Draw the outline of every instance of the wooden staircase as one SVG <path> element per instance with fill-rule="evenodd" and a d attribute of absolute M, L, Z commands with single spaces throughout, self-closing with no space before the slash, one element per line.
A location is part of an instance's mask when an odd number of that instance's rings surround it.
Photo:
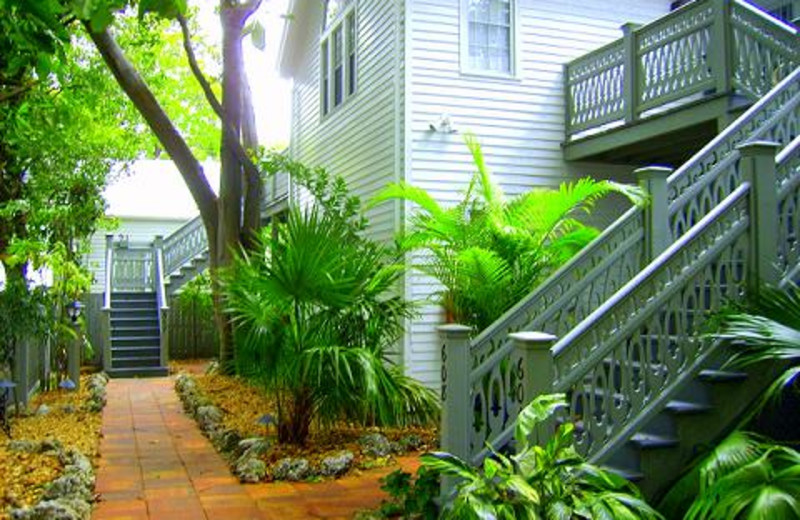
<path fill-rule="evenodd" d="M 152 292 L 127 292 L 112 294 L 110 318 L 111 331 L 110 366 L 107 373 L 112 377 L 139 377 L 167 375 L 167 370 L 161 358 L 161 335 L 156 294 Z"/>
<path fill-rule="evenodd" d="M 728 348 L 706 335 L 710 317 L 731 302 L 738 302 L 764 284 L 783 285 L 798 279 L 800 264 L 800 43 L 795 29 L 766 20 L 742 2 L 734 0 L 721 5 L 742 23 L 758 15 L 759 51 L 748 56 L 748 70 L 757 75 L 758 63 L 776 64 L 769 42 L 791 43 L 793 65 L 752 106 L 676 170 L 651 166 L 636 171 L 641 184 L 652 197 L 647 208 L 631 208 L 586 248 L 488 328 L 473 338 L 470 329 L 456 325 L 442 327 L 442 448 L 476 464 L 489 454 L 487 444 L 498 450 L 511 446 L 516 417 L 524 406 L 540 394 L 564 393 L 569 404 L 562 419 L 576 423 L 576 448 L 592 462 L 605 465 L 639 483 L 649 498 L 657 497 L 673 482 L 687 462 L 731 430 L 769 383 L 777 367 L 768 365 L 741 372 L 727 369 Z M 665 23 L 681 19 L 673 14 L 660 26 L 671 40 L 692 31 L 664 30 Z M 721 1 L 693 1 L 694 9 L 720 7 Z M 742 87 L 755 84 L 746 75 L 739 75 Z"/>

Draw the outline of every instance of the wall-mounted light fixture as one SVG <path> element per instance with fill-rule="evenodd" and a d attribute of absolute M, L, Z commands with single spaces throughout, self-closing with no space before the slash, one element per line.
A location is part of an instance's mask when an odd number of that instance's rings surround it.
<path fill-rule="evenodd" d="M 451 134 L 459 132 L 454 126 L 452 122 L 451 117 L 447 114 L 442 114 L 438 119 L 428 124 L 430 131 L 434 132 Z"/>

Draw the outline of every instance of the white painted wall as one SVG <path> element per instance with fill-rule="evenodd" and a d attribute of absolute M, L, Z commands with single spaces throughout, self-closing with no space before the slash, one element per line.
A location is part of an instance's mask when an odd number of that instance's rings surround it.
<path fill-rule="evenodd" d="M 357 92 L 323 119 L 320 108 L 320 29 L 322 25 L 322 2 L 316 2 L 314 7 L 303 11 L 310 19 L 298 21 L 297 28 L 305 32 L 294 79 L 291 152 L 293 157 L 311 166 L 323 166 L 333 173 L 345 176 L 352 191 L 366 201 L 387 184 L 400 178 L 401 170 L 398 166 L 400 136 L 398 110 L 402 107 L 396 102 L 401 86 L 402 48 L 401 44 L 402 2 L 395 0 L 362 0 L 357 3 L 358 65 Z M 369 212 L 370 236 L 380 240 L 391 239 L 397 226 L 397 204 L 386 204 Z"/>
<path fill-rule="evenodd" d="M 555 185 L 563 180 L 580 176 L 613 177 L 631 181 L 628 169 L 586 164 L 567 165 L 563 160 L 560 145 L 564 138 L 564 103 L 562 73 L 564 63 L 622 36 L 619 27 L 626 22 L 648 22 L 669 11 L 669 0 L 620 0 L 613 2 L 594 0 L 567 0 L 563 1 L 517 0 L 518 66 L 516 77 L 505 79 L 464 75 L 460 71 L 460 0 L 409 0 L 407 50 L 409 73 L 406 88 L 408 112 L 406 179 L 410 182 L 428 190 L 442 202 L 455 201 L 466 186 L 473 172 L 470 156 L 463 142 L 463 131 L 473 131 L 482 143 L 487 162 L 508 195 L 514 195 L 536 186 Z M 438 384 L 440 377 L 440 355 L 435 328 L 443 319 L 436 305 L 426 305 L 421 317 L 411 324 L 404 351 L 409 374 L 433 386 Z M 420 275 L 412 275 L 407 281 L 407 296 L 416 300 L 426 300 L 436 286 Z M 428 124 L 447 113 L 460 134 L 431 133 Z"/>

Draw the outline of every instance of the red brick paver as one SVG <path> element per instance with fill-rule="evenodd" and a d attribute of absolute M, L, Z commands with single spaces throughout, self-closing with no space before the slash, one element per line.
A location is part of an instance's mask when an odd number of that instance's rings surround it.
<path fill-rule="evenodd" d="M 103 434 L 96 489 L 100 498 L 93 515 L 93 520 L 136 520 L 140 519 L 169 520 L 290 520 L 310 518 L 350 519 L 355 511 L 376 507 L 385 496 L 380 490 L 378 479 L 395 469 L 374 470 L 355 477 L 346 477 L 337 481 L 317 483 L 286 483 L 242 485 L 231 475 L 225 463 L 190 418 L 183 413 L 181 405 L 173 389 L 173 380 L 166 378 L 133 380 L 112 380 L 108 387 L 108 402 L 103 417 Z M 416 458 L 405 458 L 399 462 L 408 471 L 415 470 L 418 464 Z"/>

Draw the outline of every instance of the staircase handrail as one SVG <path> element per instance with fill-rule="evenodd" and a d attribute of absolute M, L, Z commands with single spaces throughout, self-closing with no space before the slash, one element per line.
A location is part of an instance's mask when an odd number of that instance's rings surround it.
<path fill-rule="evenodd" d="M 113 271 L 114 253 L 113 235 L 109 234 L 106 237 L 105 268 L 104 292 L 103 307 L 103 311 L 111 311 Z"/>
<path fill-rule="evenodd" d="M 707 358 L 714 343 L 707 338 L 690 338 L 703 325 L 709 310 L 719 310 L 727 302 L 739 300 L 745 292 L 749 269 L 739 265 L 750 249 L 751 219 L 748 207 L 752 184 L 744 182 L 627 284 L 552 348 L 554 363 L 553 390 L 571 395 L 571 411 L 581 410 L 580 429 L 576 444 L 580 451 L 594 460 L 600 460 L 623 442 L 672 396 L 678 384 L 695 373 L 701 362 Z M 618 366 L 621 372 L 614 377 L 602 376 L 603 371 L 609 371 L 608 364 Z M 697 295 L 694 289 L 720 292 L 712 295 Z M 701 305 L 700 298 L 707 298 L 706 305 Z"/>
<path fill-rule="evenodd" d="M 785 144 L 790 134 L 789 128 L 798 124 L 800 105 L 800 67 L 797 68 L 780 82 L 775 87 L 680 167 L 668 178 L 669 224 L 673 239 L 678 237 L 704 213 L 704 208 L 715 206 L 731 192 L 741 179 L 734 177 L 720 184 L 719 171 L 729 171 L 727 162 L 738 158 L 737 146 L 747 140 L 768 140 Z"/>
<path fill-rule="evenodd" d="M 201 217 L 199 216 L 186 223 L 165 239 L 163 249 L 165 261 L 164 272 L 167 276 L 176 272 L 187 262 L 208 249 L 208 241 L 205 228 Z"/>

